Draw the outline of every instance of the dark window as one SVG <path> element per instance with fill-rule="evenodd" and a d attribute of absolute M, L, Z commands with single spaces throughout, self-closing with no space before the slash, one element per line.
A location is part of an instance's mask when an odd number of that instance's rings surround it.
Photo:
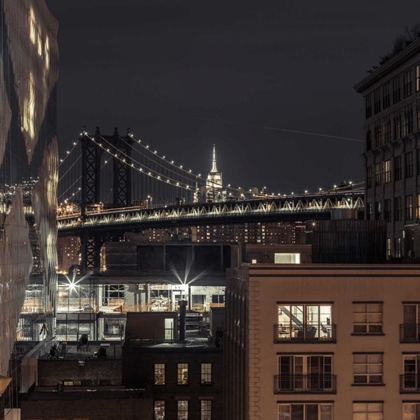
<path fill-rule="evenodd" d="M 413 218 L 413 196 L 411 195 L 406 195 L 405 198 L 405 219 L 408 220 L 412 220 Z"/>
<path fill-rule="evenodd" d="M 394 198 L 394 221 L 401 221 L 402 219 L 402 197 L 398 197 Z"/>
<path fill-rule="evenodd" d="M 376 89 L 374 92 L 374 113 L 376 114 L 380 112 L 381 110 L 381 91 L 380 89 Z"/>
<path fill-rule="evenodd" d="M 373 212 L 373 204 L 371 203 L 367 203 L 366 214 L 366 220 L 372 220 Z"/>
<path fill-rule="evenodd" d="M 366 151 L 367 151 L 371 150 L 372 146 L 372 144 L 371 131 L 369 130 L 366 135 Z"/>
<path fill-rule="evenodd" d="M 354 384 L 376 385 L 383 383 L 383 355 L 379 353 L 375 354 L 370 353 L 368 354 L 353 354 L 353 360 Z M 372 417 L 370 418 L 380 418 L 378 417 Z"/>
<path fill-rule="evenodd" d="M 400 101 L 401 99 L 401 76 L 397 76 L 399 77 L 394 78 L 392 83 L 393 85 L 393 102 L 394 104 Z"/>
<path fill-rule="evenodd" d="M 420 65 L 416 65 L 415 69 L 416 75 L 416 91 L 419 91 L 420 89 Z"/>
<path fill-rule="evenodd" d="M 365 112 L 366 118 L 370 118 L 372 115 L 372 101 L 371 94 L 370 94 L 365 97 Z"/>
<path fill-rule="evenodd" d="M 402 252 L 402 245 L 401 238 L 395 238 L 395 247 L 394 245 L 395 251 L 395 257 L 397 258 L 401 258 Z"/>
<path fill-rule="evenodd" d="M 387 222 L 391 222 L 392 216 L 391 199 L 385 199 L 384 202 L 384 220 Z"/>
<path fill-rule="evenodd" d="M 407 110 L 404 115 L 404 119 L 403 136 L 405 136 L 413 132 L 413 113 L 412 109 L 408 110 Z"/>
<path fill-rule="evenodd" d="M 374 131 L 375 137 L 375 147 L 377 147 L 381 145 L 382 143 L 382 134 L 381 125 L 379 121 L 376 125 L 375 123 Z"/>
<path fill-rule="evenodd" d="M 417 194 L 417 206 L 416 217 L 419 218 L 420 218 L 420 194 Z"/>
<path fill-rule="evenodd" d="M 367 188 L 369 188 L 373 186 L 373 168 L 374 167 L 370 166 L 368 167 L 367 168 Z"/>
<path fill-rule="evenodd" d="M 400 138 L 401 136 L 401 116 L 398 114 L 394 116 L 394 125 L 393 136 L 394 140 Z"/>
<path fill-rule="evenodd" d="M 401 156 L 396 156 L 394 159 L 394 173 L 395 181 L 401 180 L 402 178 L 402 167 Z"/>
<path fill-rule="evenodd" d="M 412 95 L 412 70 L 410 69 L 403 74 L 403 84 L 404 98 L 409 96 Z"/>
<path fill-rule="evenodd" d="M 385 109 L 389 107 L 390 105 L 390 98 L 391 100 L 390 93 L 390 85 L 391 84 L 387 83 L 382 87 L 383 101 L 383 109 Z"/>
<path fill-rule="evenodd" d="M 414 176 L 414 159 L 413 152 L 410 152 L 405 154 L 405 176 L 406 178 L 410 178 Z"/>
<path fill-rule="evenodd" d="M 382 181 L 382 163 L 377 163 L 375 166 L 375 185 L 381 185 Z"/>

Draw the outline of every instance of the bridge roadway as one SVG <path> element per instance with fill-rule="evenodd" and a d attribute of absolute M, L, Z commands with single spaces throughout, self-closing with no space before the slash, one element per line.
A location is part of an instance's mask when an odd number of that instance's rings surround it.
<path fill-rule="evenodd" d="M 58 214 L 57 219 L 59 236 L 78 236 L 89 231 L 89 234 L 113 233 L 151 228 L 183 227 L 197 225 L 205 225 L 263 222 L 278 222 L 316 220 L 325 220 L 331 218 L 331 213 L 333 209 L 364 211 L 364 191 L 335 191 L 333 192 L 323 193 L 300 196 L 294 196 L 213 203 L 202 203 L 151 208 L 133 207 L 106 209 L 86 210 L 83 217 L 79 207 L 75 211 Z"/>

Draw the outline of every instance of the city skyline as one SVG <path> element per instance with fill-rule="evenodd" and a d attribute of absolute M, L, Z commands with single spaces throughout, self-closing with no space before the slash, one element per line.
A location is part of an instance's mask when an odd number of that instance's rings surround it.
<path fill-rule="evenodd" d="M 361 101 L 351 87 L 379 62 L 379 56 L 391 50 L 395 36 L 402 32 L 404 24 L 411 24 L 418 6 L 409 1 L 395 11 L 392 5 L 377 2 L 361 3 L 336 4 L 330 1 L 316 6 L 308 2 L 297 5 L 268 3 L 263 7 L 238 9 L 226 4 L 221 14 L 217 9 L 186 2 L 176 6 L 163 2 L 134 2 L 126 0 L 116 9 L 111 3 L 90 1 L 65 4 L 49 1 L 49 6 L 60 22 L 61 68 L 60 81 L 59 128 L 61 151 L 75 138 L 85 123 L 91 131 L 97 124 L 110 133 L 114 126 L 131 127 L 132 132 L 180 164 L 191 165 L 197 173 L 207 169 L 210 146 L 216 143 L 225 179 L 234 186 L 266 186 L 276 192 L 288 193 L 298 190 L 328 188 L 342 181 L 361 181 L 363 177 L 362 142 L 275 131 L 273 127 L 363 140 Z M 303 161 L 306 169 L 297 179 L 295 171 Z"/>

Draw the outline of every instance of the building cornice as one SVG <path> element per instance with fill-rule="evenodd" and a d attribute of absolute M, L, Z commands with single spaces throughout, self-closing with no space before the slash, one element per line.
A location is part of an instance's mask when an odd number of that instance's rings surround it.
<path fill-rule="evenodd" d="M 389 74 L 420 53 L 420 38 L 419 38 L 393 57 L 374 71 L 367 77 L 354 86 L 354 89 L 359 93 L 363 92 L 375 83 Z"/>

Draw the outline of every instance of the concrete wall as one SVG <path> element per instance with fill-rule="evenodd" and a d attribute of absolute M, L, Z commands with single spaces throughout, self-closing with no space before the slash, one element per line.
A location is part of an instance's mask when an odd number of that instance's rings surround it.
<path fill-rule="evenodd" d="M 75 400 L 41 400 L 37 401 L 29 400 L 23 400 L 21 404 L 21 420 L 49 420 L 53 419 L 68 420 L 80 419 L 99 420 L 149 420 L 153 418 L 153 401 L 147 398 L 127 399 L 99 399 L 91 400 L 82 398 Z"/>
<path fill-rule="evenodd" d="M 110 380 L 112 385 L 122 385 L 122 360 L 85 360 L 84 367 L 78 366 L 78 360 L 38 360 L 38 386 L 43 387 L 56 386 L 66 380 L 72 380 L 79 385 L 81 380 L 92 380 L 93 384 L 98 384 L 100 380 Z"/>

